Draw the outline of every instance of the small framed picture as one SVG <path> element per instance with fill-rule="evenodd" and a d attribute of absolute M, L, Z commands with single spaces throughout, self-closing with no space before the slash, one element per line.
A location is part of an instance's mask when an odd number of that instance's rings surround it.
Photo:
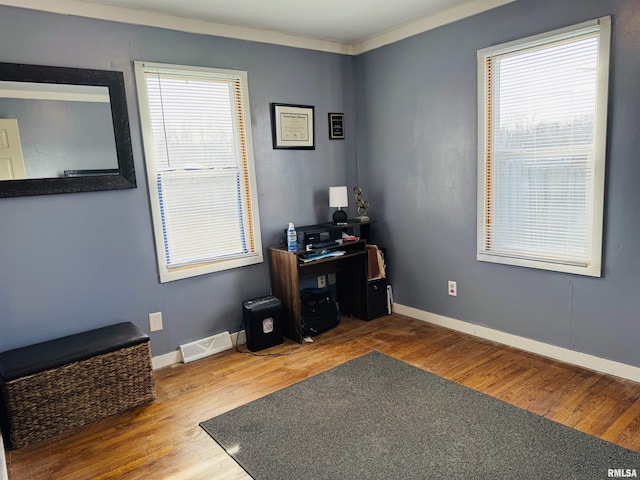
<path fill-rule="evenodd" d="M 344 113 L 328 113 L 329 131 L 329 139 L 333 140 L 338 139 L 345 139 L 344 128 Z"/>
<path fill-rule="evenodd" d="M 271 103 L 271 116 L 273 149 L 315 149 L 314 134 L 314 107 L 312 106 Z"/>

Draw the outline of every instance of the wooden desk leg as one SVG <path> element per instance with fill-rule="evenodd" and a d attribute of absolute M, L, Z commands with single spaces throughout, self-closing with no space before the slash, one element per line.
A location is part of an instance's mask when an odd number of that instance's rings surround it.
<path fill-rule="evenodd" d="M 272 293 L 282 301 L 284 321 L 283 330 L 284 335 L 294 341 L 302 343 L 302 330 L 300 314 L 298 283 L 297 256 L 293 253 L 277 248 L 269 248 L 269 255 L 271 266 L 270 270 Z"/>

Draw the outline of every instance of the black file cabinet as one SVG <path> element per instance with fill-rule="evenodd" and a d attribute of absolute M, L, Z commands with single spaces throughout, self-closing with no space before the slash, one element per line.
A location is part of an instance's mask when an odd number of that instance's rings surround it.
<path fill-rule="evenodd" d="M 384 316 L 388 314 L 387 305 L 387 283 L 386 278 L 369 280 L 367 284 L 367 308 L 365 320 L 372 320 Z"/>

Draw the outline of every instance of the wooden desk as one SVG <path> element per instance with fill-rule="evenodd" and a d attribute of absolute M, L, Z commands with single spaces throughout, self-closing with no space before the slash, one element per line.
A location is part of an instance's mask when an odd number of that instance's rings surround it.
<path fill-rule="evenodd" d="M 299 254 L 306 252 L 288 252 L 286 246 L 269 247 L 269 254 L 272 294 L 281 299 L 283 305 L 284 327 L 284 335 L 298 343 L 302 343 L 302 329 L 300 313 L 299 286 L 300 281 L 331 273 L 336 273 L 337 300 L 341 313 L 367 319 L 367 261 L 366 240 L 360 240 L 329 248 L 326 250 L 340 250 L 346 252 L 340 256 L 321 259 L 306 263 L 302 263 L 299 258 Z"/>

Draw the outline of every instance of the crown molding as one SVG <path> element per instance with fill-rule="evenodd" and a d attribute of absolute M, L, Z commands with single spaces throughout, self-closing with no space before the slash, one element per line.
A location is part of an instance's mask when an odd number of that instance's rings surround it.
<path fill-rule="evenodd" d="M 71 15 L 130 24 L 155 27 L 198 34 L 231 38 L 348 55 L 358 55 L 404 39 L 512 2 L 517 0 L 475 0 L 434 15 L 417 20 L 353 44 L 343 43 L 276 32 L 228 25 L 207 21 L 170 15 L 166 14 L 116 6 L 98 4 L 76 0 L 0 0 L 1 5 L 67 15 Z"/>
<path fill-rule="evenodd" d="M 358 55 L 399 41 L 425 32 L 501 6 L 517 0 L 475 0 L 468 3 L 452 8 L 431 16 L 422 18 L 357 43 L 353 47 L 352 55 Z"/>

